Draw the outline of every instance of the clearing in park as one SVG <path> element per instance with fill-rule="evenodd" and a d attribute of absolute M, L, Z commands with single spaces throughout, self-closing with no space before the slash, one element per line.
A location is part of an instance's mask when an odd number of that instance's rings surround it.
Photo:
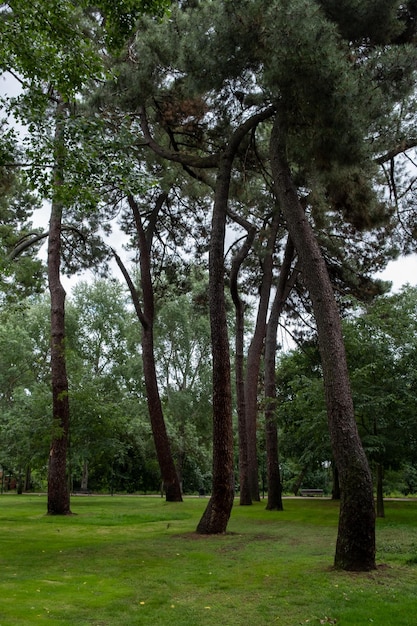
<path fill-rule="evenodd" d="M 377 520 L 377 570 L 362 574 L 337 571 L 332 568 L 338 516 L 338 503 L 322 498 L 286 499 L 284 512 L 268 512 L 262 502 L 249 507 L 234 507 L 228 533 L 220 536 L 200 536 L 194 532 L 206 502 L 204 498 L 186 498 L 183 503 L 168 503 L 158 497 L 128 496 L 109 496 L 73 497 L 71 507 L 75 515 L 63 517 L 45 516 L 46 499 L 43 495 L 0 496 L 1 545 L 0 566 L 0 626 L 53 625 L 78 626 L 212 626 L 252 626 L 314 624 L 414 626 L 417 606 L 417 500 L 386 501 L 386 518 Z"/>

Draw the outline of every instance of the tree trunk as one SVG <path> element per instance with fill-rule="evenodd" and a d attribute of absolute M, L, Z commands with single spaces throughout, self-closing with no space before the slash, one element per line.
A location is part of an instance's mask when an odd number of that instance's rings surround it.
<path fill-rule="evenodd" d="M 23 481 L 24 481 L 23 477 L 23 473 L 21 469 L 19 469 L 17 480 L 16 490 L 18 495 L 22 495 L 23 493 L 23 486 L 24 488 Z"/>
<path fill-rule="evenodd" d="M 236 323 L 235 364 L 236 394 L 238 424 L 239 456 L 239 477 L 240 505 L 252 505 L 251 491 L 249 483 L 248 458 L 248 447 L 247 428 L 245 404 L 243 365 L 244 359 L 244 305 L 241 301 L 239 304 L 235 304 L 236 310 Z"/>
<path fill-rule="evenodd" d="M 63 180 L 63 152 L 62 125 L 63 105 L 58 105 L 56 124 L 55 147 L 55 169 L 54 173 L 55 193 L 55 198 L 52 202 L 48 241 L 48 282 L 50 295 L 51 317 L 51 379 L 52 387 L 53 431 L 50 449 L 48 475 L 48 499 L 47 508 L 48 514 L 59 515 L 70 515 L 70 497 L 67 478 L 67 456 L 70 416 L 65 348 L 65 300 L 66 294 L 60 279 L 61 247 L 61 234 L 63 207 L 59 195 L 59 190 Z"/>
<path fill-rule="evenodd" d="M 236 129 L 225 151 L 219 160 L 213 211 L 209 258 L 209 296 L 213 377 L 213 477 L 212 494 L 207 507 L 197 527 L 197 532 L 204 534 L 222 533 L 226 531 L 234 500 L 234 472 L 232 406 L 231 389 L 230 359 L 226 309 L 224 290 L 224 252 L 226 220 L 231 173 L 234 157 L 241 141 L 252 128 L 272 115 L 274 109 L 270 108 L 253 116 Z"/>
<path fill-rule="evenodd" d="M 174 462 L 165 423 L 158 385 L 156 371 L 153 330 L 154 322 L 154 298 L 152 280 L 150 252 L 153 232 L 145 233 L 139 209 L 133 197 L 129 196 L 128 200 L 134 217 L 138 238 L 140 254 L 141 285 L 143 302 L 143 312 L 141 308 L 137 292 L 120 259 L 116 258 L 130 289 L 135 309 L 142 326 L 142 355 L 147 402 L 154 442 L 167 502 L 182 502 L 181 486 Z M 166 198 L 166 194 L 161 194 L 157 201 L 154 211 L 157 214 Z"/>
<path fill-rule="evenodd" d="M 265 337 L 267 316 L 273 275 L 273 252 L 280 218 L 276 211 L 267 243 L 263 260 L 263 271 L 258 310 L 254 333 L 248 351 L 245 382 L 245 399 L 247 432 L 249 485 L 252 498 L 256 501 L 260 501 L 259 486 L 257 447 L 258 391 L 260 366 Z"/>
<path fill-rule="evenodd" d="M 88 459 L 84 459 L 83 463 L 82 472 L 82 476 L 81 481 L 80 488 L 82 492 L 87 492 L 88 490 L 89 467 Z"/>
<path fill-rule="evenodd" d="M 152 431 L 159 465 L 167 502 L 182 502 L 182 497 L 179 479 L 172 456 L 170 443 L 166 429 L 157 381 L 154 353 L 153 327 L 142 328 L 142 351 L 146 392 Z"/>
<path fill-rule="evenodd" d="M 299 495 L 299 492 L 306 473 L 307 471 L 307 466 L 304 466 L 298 475 L 298 476 L 293 484 L 292 491 L 294 495 L 295 496 Z"/>
<path fill-rule="evenodd" d="M 223 155 L 218 171 L 212 221 L 209 260 L 209 292 L 211 339 L 213 366 L 213 474 L 212 495 L 197 528 L 197 533 L 210 534 L 222 533 L 226 531 L 233 504 L 234 494 L 234 470 L 231 383 L 229 345 L 224 287 L 224 250 L 226 219 L 231 168 L 233 161 L 234 152 Z"/>
<path fill-rule="evenodd" d="M 66 369 L 65 346 L 65 291 L 60 281 L 60 251 L 61 207 L 53 203 L 50 223 L 48 253 L 48 274 L 51 303 L 51 376 L 52 382 L 53 430 L 49 459 L 48 484 L 48 513 L 65 515 L 70 513 L 70 499 L 67 480 L 67 456 L 70 414 L 69 410 L 68 383 Z"/>
<path fill-rule="evenodd" d="M 26 492 L 31 490 L 31 469 L 29 465 L 26 468 L 25 474 L 24 487 L 24 491 Z"/>
<path fill-rule="evenodd" d="M 278 435 L 275 412 L 275 402 L 269 400 L 265 410 L 265 427 L 266 445 L 267 467 L 267 501 L 266 510 L 283 511 L 282 491 L 282 487 L 279 463 L 278 440 Z"/>
<path fill-rule="evenodd" d="M 244 377 L 244 312 L 245 306 L 238 292 L 238 276 L 241 265 L 247 256 L 253 243 L 255 235 L 255 228 L 246 221 L 236 216 L 232 217 L 248 232 L 245 242 L 233 259 L 230 275 L 230 289 L 235 308 L 236 331 L 235 348 L 235 377 L 237 405 L 239 450 L 239 471 L 240 505 L 251 505 L 252 501 L 249 481 L 248 462 L 248 446 L 246 412 Z"/>
<path fill-rule="evenodd" d="M 268 496 L 266 510 L 283 510 L 281 475 L 279 467 L 278 436 L 276 421 L 276 394 L 275 373 L 278 323 L 284 304 L 293 283 L 288 279 L 291 268 L 291 264 L 294 252 L 294 248 L 290 239 L 288 239 L 277 288 L 267 327 L 265 342 L 265 428 L 267 464 Z"/>
<path fill-rule="evenodd" d="M 377 508 L 376 506 L 377 513 L 377 517 L 384 518 L 385 516 L 384 504 L 383 491 L 383 477 L 384 471 L 382 463 L 377 463 Z"/>
<path fill-rule="evenodd" d="M 311 226 L 300 203 L 285 155 L 285 145 L 277 117 L 271 137 L 271 163 L 276 193 L 286 220 L 289 232 L 297 252 L 304 280 L 310 295 L 315 316 L 322 364 L 330 434 L 334 456 L 339 472 L 341 495 L 338 533 L 334 563 L 337 569 L 367 571 L 375 568 L 375 515 L 371 472 L 359 436 L 355 419 L 339 313 L 325 262 Z"/>

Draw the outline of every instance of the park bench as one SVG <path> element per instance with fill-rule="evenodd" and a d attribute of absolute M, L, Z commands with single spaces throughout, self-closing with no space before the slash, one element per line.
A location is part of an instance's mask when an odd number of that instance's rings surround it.
<path fill-rule="evenodd" d="M 303 496 L 313 497 L 316 496 L 323 496 L 323 490 L 321 489 L 301 489 L 300 491 L 300 495 Z"/>

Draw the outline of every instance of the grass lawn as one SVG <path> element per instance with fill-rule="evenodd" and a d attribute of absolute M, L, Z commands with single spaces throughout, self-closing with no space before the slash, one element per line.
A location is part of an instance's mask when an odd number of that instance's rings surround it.
<path fill-rule="evenodd" d="M 234 506 L 228 533 L 224 536 L 199 537 L 193 533 L 208 500 L 188 497 L 183 504 L 170 504 L 157 497 L 72 497 L 73 517 L 46 517 L 46 498 L 40 495 L 0 495 L 0 626 L 52 625 L 85 626 L 247 626 L 315 624 L 337 624 L 343 626 L 415 626 L 417 618 L 417 501 L 390 501 L 386 503 L 386 518 L 377 522 L 378 570 L 364 574 L 333 571 L 332 566 L 337 527 L 338 504 L 326 499 L 287 499 L 284 512 L 265 512 L 265 502 L 248 507 Z"/>

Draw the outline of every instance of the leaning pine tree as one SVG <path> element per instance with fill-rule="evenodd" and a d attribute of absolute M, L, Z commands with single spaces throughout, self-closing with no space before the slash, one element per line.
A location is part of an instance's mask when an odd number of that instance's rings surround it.
<path fill-rule="evenodd" d="M 388 218 L 389 212 L 374 190 L 376 172 L 368 138 L 381 132 L 388 112 L 404 91 L 393 93 L 389 81 L 394 55 L 397 64 L 401 58 L 401 77 L 408 76 L 401 88 L 411 84 L 413 51 L 397 47 L 393 38 L 401 25 L 396 22 L 395 2 L 384 2 L 378 17 L 380 30 L 376 29 L 370 2 L 363 3 L 363 10 L 356 18 L 356 31 L 346 32 L 345 16 L 352 13 L 352 3 L 344 2 L 335 14 L 332 2 L 323 2 L 323 11 L 318 11 L 316 3 L 301 0 L 285 4 L 277 2 L 270 9 L 270 20 L 275 19 L 275 29 L 268 32 L 270 50 L 274 50 L 264 76 L 276 94 L 277 110 L 270 142 L 270 155 L 275 191 L 285 217 L 289 233 L 296 249 L 304 281 L 310 296 L 316 321 L 322 363 L 331 440 L 340 480 L 341 501 L 335 565 L 341 569 L 366 571 L 375 568 L 375 514 L 372 476 L 358 433 L 351 394 L 339 313 L 325 260 L 315 233 L 315 219 L 321 215 L 342 212 L 347 221 L 364 228 Z"/>

